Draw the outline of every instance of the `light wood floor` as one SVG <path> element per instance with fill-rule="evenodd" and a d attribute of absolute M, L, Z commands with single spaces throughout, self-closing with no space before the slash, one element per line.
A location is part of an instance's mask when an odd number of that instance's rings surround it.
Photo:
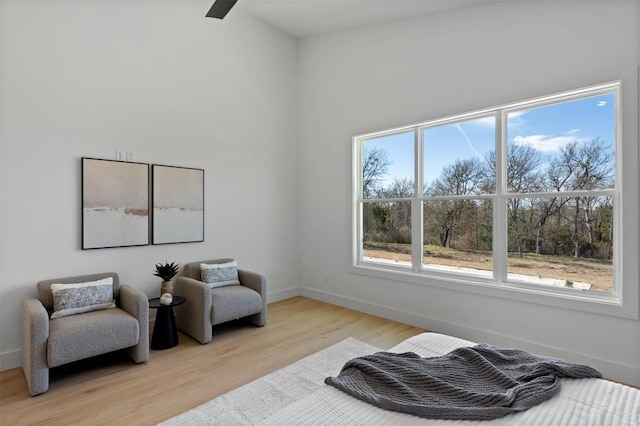
<path fill-rule="evenodd" d="M 161 351 L 150 350 L 150 359 L 146 364 L 136 365 L 123 354 L 112 355 L 53 369 L 48 392 L 36 397 L 29 396 L 21 367 L 0 372 L 0 425 L 144 425 L 155 424 L 185 411 L 237 387 L 285 366 L 348 337 L 353 337 L 386 350 L 405 339 L 424 331 L 418 328 L 301 297 L 296 297 L 268 305 L 268 324 L 261 328 L 238 322 L 214 327 L 213 342 L 203 345 L 180 333 L 180 344 L 172 349 Z"/>

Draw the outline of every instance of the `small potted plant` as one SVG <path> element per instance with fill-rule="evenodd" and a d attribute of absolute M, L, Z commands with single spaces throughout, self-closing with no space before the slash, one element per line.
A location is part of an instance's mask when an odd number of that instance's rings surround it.
<path fill-rule="evenodd" d="M 179 265 L 174 262 L 165 262 L 165 264 L 159 263 L 155 265 L 155 273 L 152 275 L 160 277 L 163 280 L 161 288 L 161 294 L 168 293 L 173 295 L 173 285 L 171 281 L 174 276 L 178 273 L 179 269 Z"/>

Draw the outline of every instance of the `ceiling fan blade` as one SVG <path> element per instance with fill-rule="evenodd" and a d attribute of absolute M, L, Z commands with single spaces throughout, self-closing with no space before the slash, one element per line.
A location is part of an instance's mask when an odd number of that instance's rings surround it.
<path fill-rule="evenodd" d="M 216 0 L 206 15 L 206 17 L 211 17 L 220 19 L 224 18 L 237 1 L 238 0 Z"/>

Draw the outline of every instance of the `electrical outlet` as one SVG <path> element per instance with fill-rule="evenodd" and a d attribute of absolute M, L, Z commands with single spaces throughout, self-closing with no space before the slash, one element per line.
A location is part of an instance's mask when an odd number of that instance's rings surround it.
<path fill-rule="evenodd" d="M 127 162 L 131 162 L 135 161 L 135 152 L 131 151 L 126 151 L 126 160 Z"/>
<path fill-rule="evenodd" d="M 115 152 L 116 154 L 116 160 L 119 161 L 124 161 L 124 154 L 122 150 L 118 149 L 117 148 Z"/>

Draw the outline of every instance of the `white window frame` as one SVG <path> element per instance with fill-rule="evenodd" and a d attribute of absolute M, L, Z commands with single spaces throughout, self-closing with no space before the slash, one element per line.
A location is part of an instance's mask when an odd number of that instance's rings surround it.
<path fill-rule="evenodd" d="M 629 302 L 623 305 L 622 261 L 623 234 L 621 230 L 622 218 L 622 199 L 621 188 L 622 170 L 621 81 L 599 85 L 448 117 L 383 131 L 353 137 L 353 221 L 353 265 L 352 272 L 373 277 L 510 299 L 628 318 L 638 319 L 638 303 Z M 613 291 L 609 293 L 543 286 L 509 279 L 506 266 L 507 228 L 506 198 L 532 198 L 554 194 L 569 197 L 579 195 L 577 191 L 534 193 L 508 193 L 504 177 L 507 140 L 506 116 L 509 112 L 580 99 L 609 93 L 615 94 L 615 183 L 613 189 L 591 190 L 589 194 L 595 196 L 612 196 L 614 229 L 613 250 Z M 491 199 L 493 203 L 493 245 L 494 261 L 492 278 L 466 274 L 435 271 L 423 268 L 423 201 L 431 198 L 423 196 L 422 150 L 423 146 L 422 131 L 426 128 L 483 117 L 495 115 L 496 143 L 496 194 L 463 196 L 469 199 Z M 410 131 L 414 131 L 415 157 L 415 189 L 413 198 L 391 199 L 364 199 L 362 192 L 362 157 L 363 143 L 367 140 Z M 412 261 L 410 266 L 398 266 L 382 262 L 364 260 L 362 219 L 364 202 L 410 201 L 412 220 Z"/>

